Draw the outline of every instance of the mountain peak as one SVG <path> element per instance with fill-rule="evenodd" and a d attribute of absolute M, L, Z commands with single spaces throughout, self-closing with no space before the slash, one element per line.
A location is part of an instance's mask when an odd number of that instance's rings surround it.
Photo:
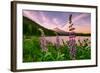
<path fill-rule="evenodd" d="M 54 31 L 59 32 L 65 32 L 65 31 L 57 27 L 53 29 Z"/>

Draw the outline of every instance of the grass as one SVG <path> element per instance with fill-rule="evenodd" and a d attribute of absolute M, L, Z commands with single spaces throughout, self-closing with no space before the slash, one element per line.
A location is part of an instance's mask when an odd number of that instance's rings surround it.
<path fill-rule="evenodd" d="M 23 41 L 23 62 L 33 62 L 48 61 L 58 61 L 67 60 L 71 60 L 69 50 L 70 49 L 67 44 L 67 43 L 62 40 L 63 41 L 63 45 L 62 45 L 58 48 L 53 44 L 51 43 L 47 44 L 48 51 L 46 52 L 42 51 L 41 46 L 40 48 L 40 44 L 39 37 L 33 36 L 24 36 Z M 91 59 L 91 47 L 87 44 L 91 43 L 89 41 L 91 40 L 84 39 L 81 43 L 80 40 L 76 46 L 77 51 L 76 52 L 76 60 Z"/>

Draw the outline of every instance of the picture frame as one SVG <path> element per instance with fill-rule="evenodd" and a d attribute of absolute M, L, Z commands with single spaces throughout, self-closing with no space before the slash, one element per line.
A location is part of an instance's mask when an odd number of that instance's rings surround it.
<path fill-rule="evenodd" d="M 68 4 L 48 3 L 37 2 L 17 1 L 12 1 L 11 4 L 11 71 L 15 72 L 24 71 L 32 71 L 43 70 L 62 69 L 76 68 L 91 67 L 95 67 L 98 65 L 97 52 L 97 39 L 98 41 L 97 34 L 97 21 L 98 23 L 97 14 L 97 6 L 81 5 Z M 88 37 L 90 37 L 85 40 L 81 40 L 81 36 Z M 66 25 L 65 24 L 69 25 L 64 28 L 62 27 Z M 59 48 L 61 49 L 65 48 L 64 50 L 60 50 L 59 52 Z M 78 35 L 80 37 L 77 39 Z M 78 41 L 78 44 L 75 42 Z M 87 41 L 89 42 L 87 45 Z M 72 47 L 70 46 L 74 46 L 74 48 Z M 76 27 L 74 26 L 75 24 L 76 26 Z M 56 51 L 56 53 L 53 52 Z M 77 25 L 80 24 L 82 25 Z M 51 50 L 49 49 L 52 48 Z M 90 46 L 89 44 L 90 42 Z M 49 48 L 48 46 L 49 44 Z M 69 51 L 68 49 L 69 47 Z"/>

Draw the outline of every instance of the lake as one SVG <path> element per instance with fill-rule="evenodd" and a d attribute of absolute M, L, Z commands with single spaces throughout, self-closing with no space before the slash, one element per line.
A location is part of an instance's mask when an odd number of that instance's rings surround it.
<path fill-rule="evenodd" d="M 56 43 L 56 36 L 49 36 L 45 37 L 46 41 L 47 39 L 48 41 L 54 43 L 52 44 Z M 79 39 L 81 41 L 85 39 L 87 39 L 91 40 L 91 37 L 89 36 L 76 36 L 75 41 L 76 39 L 76 43 Z M 61 43 L 62 45 L 62 40 L 65 42 L 69 40 L 69 36 L 59 36 L 60 45 Z"/>

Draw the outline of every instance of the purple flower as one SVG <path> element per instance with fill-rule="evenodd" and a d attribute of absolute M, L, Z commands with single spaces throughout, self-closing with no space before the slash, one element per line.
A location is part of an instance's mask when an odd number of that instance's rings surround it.
<path fill-rule="evenodd" d="M 60 46 L 60 42 L 58 34 L 56 37 L 56 47 L 59 48 Z"/>
<path fill-rule="evenodd" d="M 45 35 L 43 30 L 39 28 L 39 30 L 41 33 L 40 41 L 40 45 L 42 49 L 42 51 L 47 51 L 48 50 L 47 45 L 47 40 L 45 39 Z"/>
<path fill-rule="evenodd" d="M 74 30 L 75 32 L 75 28 L 73 27 L 74 23 L 73 25 L 71 18 L 72 20 L 72 15 L 70 15 L 69 20 L 69 40 L 68 45 L 70 49 L 70 57 L 71 59 L 75 59 L 76 55 L 76 42 L 75 38 L 76 36 Z"/>
<path fill-rule="evenodd" d="M 42 51 L 47 51 L 48 50 L 47 46 L 47 42 L 45 38 L 46 37 L 40 37 L 40 45 L 42 49 Z"/>

